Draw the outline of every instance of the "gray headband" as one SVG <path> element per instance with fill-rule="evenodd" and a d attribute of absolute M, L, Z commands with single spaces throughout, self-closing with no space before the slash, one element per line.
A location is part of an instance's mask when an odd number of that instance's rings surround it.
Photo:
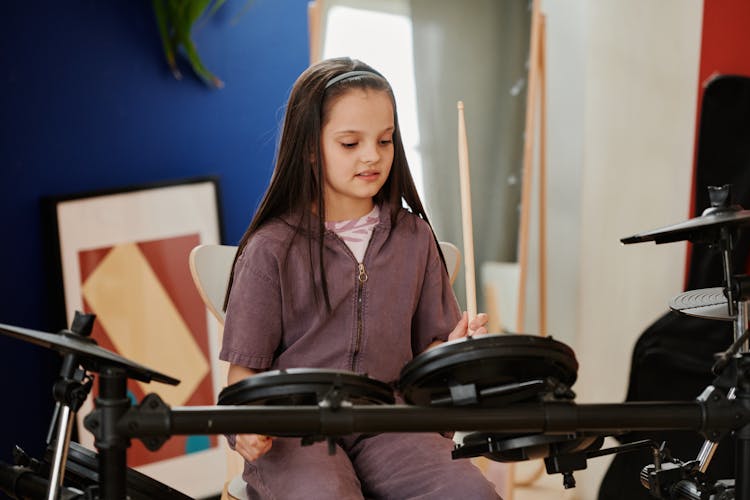
<path fill-rule="evenodd" d="M 325 90 L 332 86 L 341 81 L 360 76 L 372 75 L 380 78 L 384 78 L 380 75 L 372 71 L 362 70 L 356 70 L 343 73 L 334 77 L 327 82 L 325 86 Z"/>

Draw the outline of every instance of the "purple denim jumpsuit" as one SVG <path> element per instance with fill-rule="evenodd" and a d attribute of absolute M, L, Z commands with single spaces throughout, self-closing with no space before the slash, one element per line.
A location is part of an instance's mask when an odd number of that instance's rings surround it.
<path fill-rule="evenodd" d="M 330 230 L 325 233 L 324 258 L 331 310 L 326 312 L 322 293 L 314 297 L 307 236 L 294 228 L 291 217 L 276 218 L 257 230 L 236 262 L 233 286 L 229 297 L 220 359 L 256 370 L 295 368 L 322 368 L 353 371 L 389 383 L 397 381 L 401 368 L 435 340 L 445 340 L 460 318 L 460 311 L 428 223 L 403 209 L 392 227 L 388 206 L 381 206 L 379 223 L 375 226 L 362 263 L 358 263 L 344 242 Z M 470 462 L 451 460 L 452 441 L 436 433 L 394 433 L 371 436 L 349 436 L 338 440 L 339 450 L 329 457 L 325 443 L 301 447 L 298 439 L 275 438 L 271 451 L 254 462 L 245 464 L 244 474 L 250 498 L 294 499 L 405 498 L 441 499 L 460 498 L 498 498 L 493 487 Z M 313 240 L 313 265 L 318 267 L 317 242 Z"/>

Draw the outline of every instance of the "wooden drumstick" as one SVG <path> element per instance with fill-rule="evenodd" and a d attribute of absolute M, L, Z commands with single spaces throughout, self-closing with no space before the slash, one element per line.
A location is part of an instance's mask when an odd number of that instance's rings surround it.
<path fill-rule="evenodd" d="M 457 105 L 458 111 L 458 153 L 460 176 L 463 238 L 466 288 L 466 306 L 470 320 L 477 315 L 476 297 L 475 268 L 473 241 L 470 183 L 468 149 L 466 129 L 464 117 L 464 105 L 462 101 L 458 101 Z"/>

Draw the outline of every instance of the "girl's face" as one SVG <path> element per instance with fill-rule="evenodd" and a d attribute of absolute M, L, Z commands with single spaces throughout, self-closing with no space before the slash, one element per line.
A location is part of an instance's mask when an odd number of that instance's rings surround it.
<path fill-rule="evenodd" d="M 324 176 L 325 220 L 331 221 L 350 220 L 366 215 L 373 207 L 373 198 L 387 180 L 393 162 L 394 150 L 392 137 L 394 130 L 394 111 L 390 97 L 385 91 L 354 89 L 337 98 L 328 111 L 327 121 L 322 128 L 321 144 Z"/>

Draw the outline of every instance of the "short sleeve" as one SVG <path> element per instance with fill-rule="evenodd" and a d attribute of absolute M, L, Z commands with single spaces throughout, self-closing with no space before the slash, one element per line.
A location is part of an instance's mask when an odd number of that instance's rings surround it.
<path fill-rule="evenodd" d="M 425 269 L 425 276 L 417 307 L 412 324 L 412 347 L 415 356 L 424 351 L 433 342 L 439 340 L 445 341 L 460 319 L 461 313 L 446 269 L 440 256 L 435 240 L 430 230 L 429 237 L 426 243 L 429 249 Z"/>
<path fill-rule="evenodd" d="M 273 249 L 274 245 L 257 234 L 249 242 L 235 263 L 233 283 L 229 294 L 222 343 L 219 358 L 234 364 L 257 370 L 265 370 L 271 366 L 282 335 L 281 306 L 281 295 L 279 281 L 279 261 Z"/>

